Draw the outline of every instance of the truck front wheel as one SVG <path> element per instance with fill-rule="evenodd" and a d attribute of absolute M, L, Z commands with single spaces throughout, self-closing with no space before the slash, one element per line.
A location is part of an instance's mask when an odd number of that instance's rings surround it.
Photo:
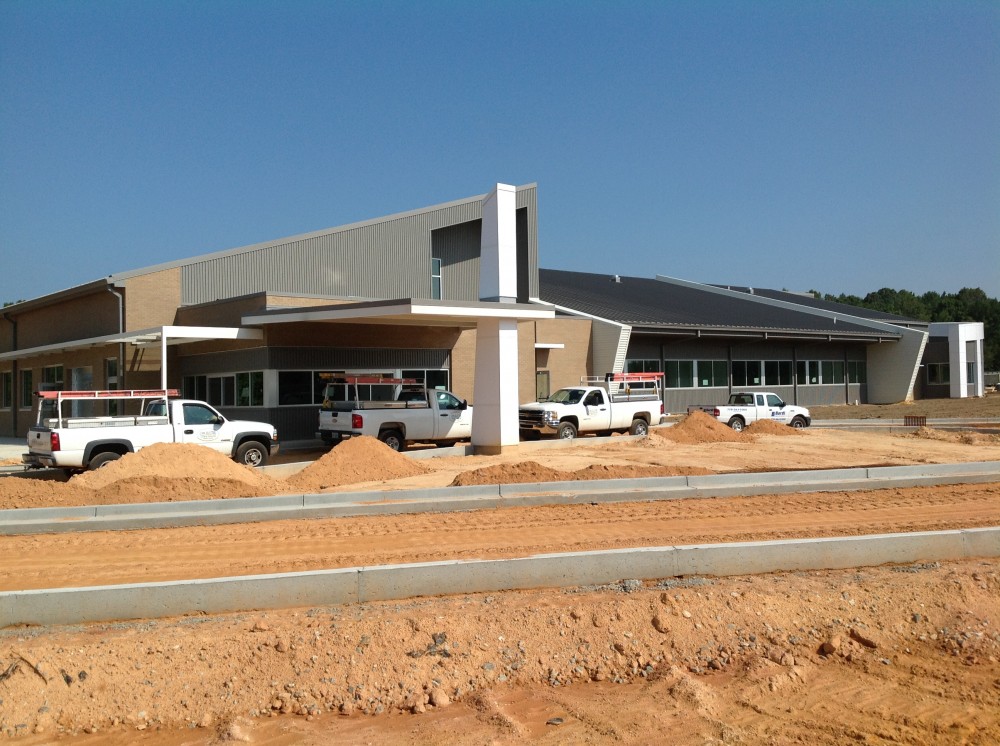
<path fill-rule="evenodd" d="M 792 428 L 800 429 L 806 427 L 806 421 L 801 417 L 797 416 L 793 418 L 790 424 Z"/>
<path fill-rule="evenodd" d="M 637 418 L 632 423 L 629 431 L 631 435 L 645 436 L 648 435 L 648 424 L 645 420 Z"/>
<path fill-rule="evenodd" d="M 744 420 L 740 417 L 734 417 L 728 422 L 728 426 L 733 430 L 737 432 L 741 432 L 744 430 L 745 424 Z"/>
<path fill-rule="evenodd" d="M 559 425 L 557 433 L 558 437 L 562 439 L 574 439 L 577 435 L 577 427 L 571 422 L 564 422 Z"/>
<path fill-rule="evenodd" d="M 110 463 L 121 458 L 121 454 L 109 451 L 100 453 L 92 457 L 88 465 L 88 469 L 95 470 L 105 466 Z"/>
<path fill-rule="evenodd" d="M 379 433 L 378 439 L 384 443 L 394 451 L 400 452 L 405 450 L 405 441 L 399 430 L 386 430 Z"/>
<path fill-rule="evenodd" d="M 236 453 L 236 461 L 241 464 L 247 465 L 253 467 L 257 467 L 266 465 L 268 458 L 268 449 L 262 443 L 255 441 L 247 441 L 240 445 Z"/>

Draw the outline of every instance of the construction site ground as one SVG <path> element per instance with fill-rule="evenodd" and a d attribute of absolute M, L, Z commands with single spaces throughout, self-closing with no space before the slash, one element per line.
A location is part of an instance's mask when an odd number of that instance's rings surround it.
<path fill-rule="evenodd" d="M 228 740 L 261 743 L 642 743 L 666 739 L 675 743 L 996 743 L 1000 731 L 1000 561 L 984 560 L 721 578 L 624 579 L 612 586 L 449 596 L 357 605 L 119 621 L 72 627 L 11 626 L 0 631 L 0 737 L 26 742 L 201 744 Z M 1000 484 L 991 483 L 899 489 L 504 509 L 458 513 L 309 520 L 139 531 L 7 536 L 0 538 L 0 591 L 229 576 L 444 559 L 496 558 L 611 548 L 922 531 L 1000 525 Z M 0 478 L 0 509 L 269 495 L 285 492 L 379 490 L 513 482 L 1000 460 L 1000 435 L 923 429 L 907 434 L 755 427 L 738 436 L 706 418 L 693 418 L 643 439 L 619 438 L 558 448 L 528 445 L 501 456 L 411 460 L 369 439 L 349 440 L 290 477 L 275 480 L 196 446 L 150 447 L 99 470 L 63 482 L 8 476 Z"/>

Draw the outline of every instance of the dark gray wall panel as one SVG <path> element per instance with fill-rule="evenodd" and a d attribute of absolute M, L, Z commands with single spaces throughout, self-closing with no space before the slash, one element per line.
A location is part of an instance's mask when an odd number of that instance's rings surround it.
<path fill-rule="evenodd" d="M 373 348 L 271 348 L 268 368 L 278 370 L 292 370 L 366 368 L 378 369 L 391 368 L 447 368 L 450 363 L 450 351 L 446 349 L 395 349 Z"/>

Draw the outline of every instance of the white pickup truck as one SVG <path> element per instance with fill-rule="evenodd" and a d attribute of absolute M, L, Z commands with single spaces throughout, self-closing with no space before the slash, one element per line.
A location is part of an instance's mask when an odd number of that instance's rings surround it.
<path fill-rule="evenodd" d="M 797 428 L 808 427 L 811 423 L 811 416 L 809 410 L 802 407 L 786 404 L 777 394 L 766 392 L 738 392 L 730 395 L 728 404 L 720 406 L 706 405 L 689 406 L 688 411 L 700 410 L 706 412 L 736 431 L 741 431 L 747 426 L 758 420 L 769 419 Z"/>
<path fill-rule="evenodd" d="M 380 377 L 347 377 L 333 380 L 325 387 L 323 404 L 319 414 L 319 437 L 329 445 L 335 445 L 345 438 L 363 435 L 375 437 L 396 451 L 403 451 L 410 442 L 433 443 L 438 446 L 448 446 L 471 437 L 473 407 L 449 391 L 423 388 L 415 380 Z M 359 394 L 366 391 L 383 397 L 378 399 L 360 399 Z"/>
<path fill-rule="evenodd" d="M 246 465 L 263 467 L 270 456 L 278 452 L 278 433 L 272 425 L 261 422 L 229 420 L 205 402 L 175 398 L 179 392 L 171 389 L 153 390 L 56 391 L 39 392 L 36 425 L 30 428 L 27 437 L 28 453 L 22 454 L 22 462 L 29 468 L 55 467 L 70 471 L 99 468 L 127 453 L 134 452 L 156 442 L 183 442 L 208 446 Z M 79 410 L 98 410 L 116 411 L 110 416 L 84 416 Z M 67 405 L 78 410 L 75 416 L 67 416 L 64 409 Z M 137 413 L 133 415 L 117 414 L 133 407 Z"/>
<path fill-rule="evenodd" d="M 536 440 L 543 434 L 554 434 L 563 439 L 571 439 L 582 433 L 595 433 L 609 435 L 613 432 L 627 432 L 633 435 L 646 435 L 650 425 L 660 423 L 664 415 L 661 391 L 662 373 L 610 374 L 604 377 L 583 377 L 581 385 L 556 390 L 546 401 L 524 404 L 519 407 L 519 429 L 522 440 Z"/>

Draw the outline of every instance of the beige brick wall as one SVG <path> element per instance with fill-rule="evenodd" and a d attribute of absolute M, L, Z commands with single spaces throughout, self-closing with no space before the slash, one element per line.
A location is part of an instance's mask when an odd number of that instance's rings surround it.
<path fill-rule="evenodd" d="M 176 309 L 175 324 L 186 326 L 216 326 L 237 327 L 242 326 L 242 316 L 259 313 L 266 309 L 268 301 L 266 294 L 260 293 L 238 298 L 191 306 L 186 306 Z"/>
<path fill-rule="evenodd" d="M 454 344 L 451 355 L 451 384 L 453 392 L 462 399 L 474 400 L 475 359 L 477 334 L 475 329 L 466 329 L 461 332 Z"/>
<path fill-rule="evenodd" d="M 578 384 L 581 376 L 592 374 L 587 368 L 590 342 L 590 321 L 586 319 L 556 319 L 534 322 L 522 322 L 518 324 L 519 365 L 518 370 L 519 399 L 522 403 L 534 400 L 536 372 L 540 370 L 549 370 L 552 390 L 564 386 Z M 464 398 L 472 399 L 474 390 L 476 345 L 476 330 L 464 330 L 452 347 L 452 386 L 455 393 Z M 535 342 L 560 343 L 565 344 L 565 349 L 535 351 Z"/>
<path fill-rule="evenodd" d="M 177 310 L 181 303 L 181 271 L 179 267 L 141 275 L 128 279 L 125 284 L 126 330 L 130 331 L 175 324 Z"/>
<path fill-rule="evenodd" d="M 48 306 L 19 313 L 15 318 L 17 325 L 17 347 L 23 349 L 86 338 L 113 334 L 119 332 L 118 299 L 109 292 L 100 292 L 64 301 Z M 2 338 L 5 343 L 4 351 L 11 351 L 11 325 L 5 322 L 0 324 L 6 336 Z"/>
<path fill-rule="evenodd" d="M 264 327 L 267 346 L 282 346 L 307 347 L 311 346 L 356 347 L 381 347 L 405 349 L 450 349 L 458 338 L 461 330 L 453 327 L 390 326 L 373 324 L 318 323 L 307 322 L 299 324 L 275 324 Z"/>
<path fill-rule="evenodd" d="M 591 321 L 587 319 L 556 318 L 536 322 L 536 342 L 541 343 L 564 344 L 564 349 L 536 350 L 533 356 L 536 370 L 548 370 L 550 374 L 550 387 L 553 391 L 559 388 L 579 384 L 581 376 L 590 375 L 601 375 L 609 371 L 589 371 L 588 366 L 591 341 Z"/>

